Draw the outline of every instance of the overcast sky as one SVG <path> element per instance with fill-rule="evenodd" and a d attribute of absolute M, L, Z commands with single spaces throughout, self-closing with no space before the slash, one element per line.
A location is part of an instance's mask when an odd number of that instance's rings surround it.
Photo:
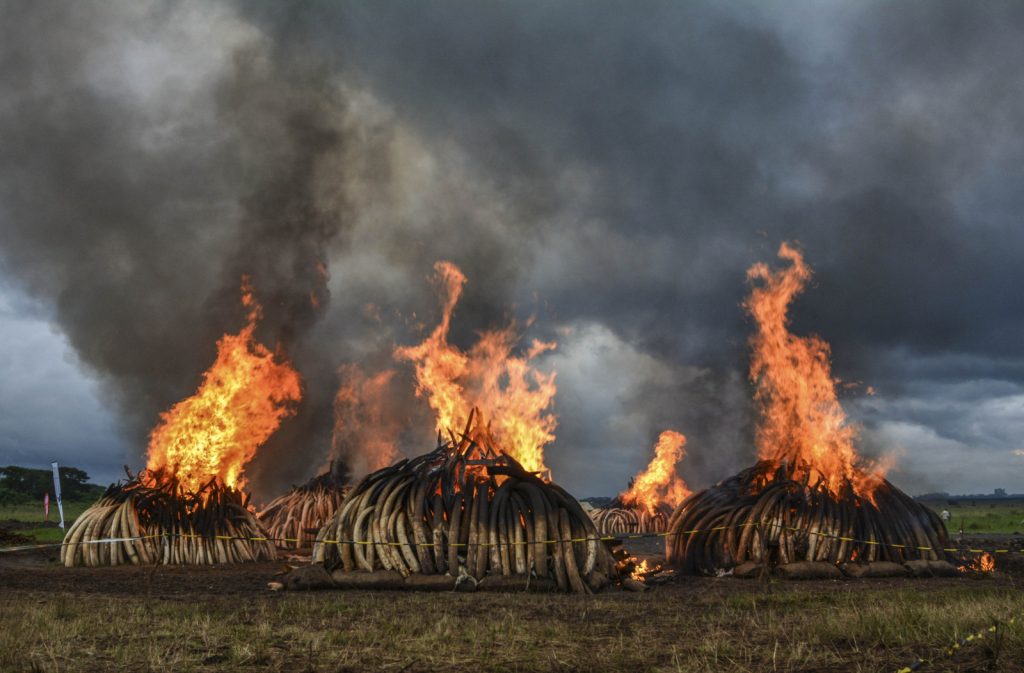
<path fill-rule="evenodd" d="M 426 279 L 438 258 L 456 262 L 469 278 L 452 337 L 467 346 L 476 330 L 537 316 L 526 337 L 555 338 L 560 346 L 538 364 L 558 371 L 558 438 L 546 455 L 556 479 L 579 496 L 615 494 L 645 464 L 658 433 L 670 427 L 689 436 L 683 475 L 693 487 L 708 485 L 751 463 L 753 413 L 746 373 L 745 269 L 759 259 L 773 264 L 781 241 L 796 241 L 816 274 L 794 308 L 794 331 L 819 334 L 832 344 L 836 376 L 859 384 L 842 401 L 862 428 L 862 452 L 897 456 L 892 480 L 910 492 L 1024 492 L 1024 148 L 1024 5 L 1013 2 L 491 2 L 140 2 L 0 2 L 0 464 L 47 465 L 52 458 L 83 467 L 102 482 L 142 465 L 146 436 L 159 412 L 194 390 L 221 334 L 242 326 L 238 279 L 248 273 L 267 310 L 260 338 L 282 343 L 307 382 L 304 406 L 259 455 L 250 471 L 260 495 L 313 475 L 328 456 L 336 369 L 347 361 L 381 365 L 395 344 L 414 343 L 437 317 L 436 295 Z M 430 427 L 405 439 L 409 454 L 430 448 Z"/>

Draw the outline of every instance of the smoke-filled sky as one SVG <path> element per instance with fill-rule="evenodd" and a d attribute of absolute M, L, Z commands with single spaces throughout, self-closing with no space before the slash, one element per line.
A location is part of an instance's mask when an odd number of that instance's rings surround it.
<path fill-rule="evenodd" d="M 466 347 L 478 330 L 536 317 L 524 336 L 558 340 L 538 367 L 557 370 L 557 439 L 546 454 L 556 480 L 580 496 L 615 494 L 647 462 L 659 431 L 673 427 L 689 438 L 682 471 L 690 486 L 706 486 L 751 463 L 754 414 L 746 371 L 750 319 L 744 315 L 745 270 L 759 259 L 774 264 L 780 242 L 795 241 L 815 270 L 814 281 L 793 309 L 793 331 L 819 334 L 832 344 L 835 375 L 855 383 L 842 400 L 861 427 L 862 452 L 897 456 L 892 481 L 913 493 L 1024 491 L 1024 155 L 1024 4 L 1009 2 L 557 2 L 39 2 L 0 0 L 0 464 L 45 465 L 53 459 L 83 467 L 101 482 L 117 478 L 122 464 L 141 467 L 147 434 L 162 410 L 194 391 L 221 335 L 243 326 L 239 279 L 248 273 L 266 314 L 258 336 L 284 348 L 304 377 L 307 399 L 249 468 L 253 487 L 264 495 L 313 475 L 329 456 L 337 368 L 346 363 L 388 363 L 393 345 L 417 342 L 439 317 L 436 289 L 426 280 L 436 260 L 452 260 L 468 276 L 465 294 L 455 313 L 452 340 Z M 409 454 L 433 447 L 429 422 L 403 436 Z"/>

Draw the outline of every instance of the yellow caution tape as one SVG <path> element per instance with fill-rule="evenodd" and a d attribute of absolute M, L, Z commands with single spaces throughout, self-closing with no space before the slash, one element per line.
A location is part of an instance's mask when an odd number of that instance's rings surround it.
<path fill-rule="evenodd" d="M 536 544 L 579 543 L 675 537 L 723 531 L 728 529 L 762 525 L 769 527 L 859 544 L 926 551 L 942 551 L 954 554 L 961 553 L 980 554 L 984 553 L 1007 554 L 1024 552 L 1010 549 L 938 548 L 891 543 L 874 540 L 863 540 L 834 534 L 771 523 L 744 522 L 739 524 L 717 526 L 706 529 L 696 529 L 674 532 L 655 532 L 548 540 L 530 542 L 526 540 L 503 543 L 492 543 L 488 541 L 473 543 L 448 543 L 455 547 L 486 547 L 506 545 L 512 546 Z M 261 536 L 252 537 L 221 535 L 205 535 L 194 533 L 164 533 L 143 536 L 80 541 L 74 544 L 100 544 L 158 538 L 170 538 L 207 539 L 299 543 L 303 538 L 273 538 Z M 385 545 L 393 547 L 409 546 L 433 548 L 434 542 L 410 542 L 358 540 L 316 540 L 316 544 L 341 545 Z M 58 547 L 71 543 L 61 542 L 0 548 L 0 552 L 7 552 Z"/>
<path fill-rule="evenodd" d="M 954 642 L 942 652 L 944 656 L 939 658 L 951 657 L 965 645 L 978 640 L 984 640 L 986 633 L 996 633 L 999 627 L 998 622 L 977 632 L 966 636 Z M 936 662 L 940 658 L 932 659 L 919 658 L 905 666 L 897 670 L 896 673 L 911 673 L 918 670 L 930 663 Z M 1004 624 L 1011 625 L 1015 623 L 1017 618 L 1016 616 L 1011 616 Z"/>

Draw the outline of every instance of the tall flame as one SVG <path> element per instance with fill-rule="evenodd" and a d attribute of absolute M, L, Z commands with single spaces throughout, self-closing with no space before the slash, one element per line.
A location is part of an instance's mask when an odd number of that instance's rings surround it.
<path fill-rule="evenodd" d="M 634 478 L 630 488 L 619 497 L 623 504 L 641 506 L 653 515 L 659 506 L 664 504 L 674 508 L 689 496 L 691 492 L 676 470 L 676 466 L 685 455 L 685 436 L 673 430 L 665 430 L 661 434 L 655 447 L 655 454 L 647 468 Z"/>
<path fill-rule="evenodd" d="M 183 490 L 195 492 L 213 477 L 217 477 L 229 486 L 240 489 L 245 486 L 244 469 L 257 450 L 279 426 L 281 420 L 295 412 L 295 406 L 301 398 L 301 379 L 291 365 L 254 340 L 253 333 L 262 314 L 261 306 L 255 301 L 247 278 L 242 279 L 242 303 L 248 309 L 247 324 L 237 335 L 224 334 L 217 343 L 217 359 L 206 372 L 196 393 L 174 405 L 170 410 L 161 414 L 161 419 L 150 435 L 147 467 L 151 470 L 163 469 L 174 473 Z"/>
<path fill-rule="evenodd" d="M 435 263 L 436 279 L 442 288 L 442 319 L 430 335 L 419 345 L 395 349 L 396 359 L 414 362 L 418 396 L 425 396 L 436 417 L 436 429 L 443 433 L 461 431 L 475 406 L 487 422 L 476 424 L 498 448 L 519 461 L 528 471 L 547 471 L 543 456 L 544 447 L 554 440 L 557 418 L 550 410 L 556 393 L 555 372 L 545 374 L 533 368 L 531 361 L 540 354 L 555 347 L 554 343 L 534 341 L 523 357 L 514 356 L 512 352 L 519 340 L 514 323 L 503 329 L 481 332 L 478 340 L 467 353 L 448 343 L 448 335 L 454 310 L 466 281 L 465 275 L 453 263 L 442 261 Z"/>
<path fill-rule="evenodd" d="M 763 263 L 754 264 L 746 274 L 753 287 L 744 305 L 757 322 L 757 332 L 751 337 L 752 355 L 749 375 L 756 386 L 755 400 L 759 403 L 761 419 L 755 435 L 760 458 L 780 466 L 784 461 L 795 479 L 807 478 L 813 485 L 820 479 L 825 487 L 837 494 L 844 483 L 850 482 L 858 493 L 869 495 L 885 471 L 880 465 L 864 465 L 853 447 L 858 432 L 849 422 L 836 394 L 836 381 L 831 374 L 829 343 L 816 336 L 799 337 L 789 332 L 788 308 L 793 299 L 802 291 L 812 274 L 799 251 L 783 242 L 777 255 L 791 265 L 774 273 Z"/>

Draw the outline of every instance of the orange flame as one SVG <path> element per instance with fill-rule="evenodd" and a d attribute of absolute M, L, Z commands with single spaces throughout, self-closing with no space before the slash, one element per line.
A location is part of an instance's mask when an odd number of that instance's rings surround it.
<path fill-rule="evenodd" d="M 754 264 L 747 272 L 748 280 L 755 284 L 745 306 L 757 323 L 757 332 L 751 337 L 752 355 L 749 375 L 756 386 L 755 398 L 759 404 L 761 415 L 756 438 L 760 458 L 780 466 L 784 461 L 795 479 L 808 478 L 812 483 L 820 479 L 826 488 L 837 494 L 844 483 L 850 482 L 857 492 L 869 496 L 883 475 L 885 469 L 879 464 L 863 465 L 853 447 L 858 431 L 849 423 L 836 395 L 836 382 L 830 371 L 830 346 L 818 336 L 799 337 L 789 332 L 788 308 L 791 302 L 804 288 L 812 273 L 798 250 L 783 242 L 778 253 L 779 257 L 790 262 L 789 267 L 773 272 L 763 263 Z"/>
<path fill-rule="evenodd" d="M 963 573 L 989 573 L 995 571 L 996 566 L 995 559 L 989 552 L 983 552 L 972 562 L 966 565 L 959 566 L 958 570 Z"/>
<path fill-rule="evenodd" d="M 654 514 L 659 505 L 666 504 L 674 508 L 689 496 L 691 492 L 676 471 L 676 465 L 685 455 L 685 436 L 673 430 L 667 430 L 661 433 L 655 448 L 655 455 L 646 469 L 635 477 L 628 491 L 619 496 L 623 504 L 641 506 L 646 508 L 649 514 Z"/>
<path fill-rule="evenodd" d="M 289 363 L 277 357 L 263 345 L 254 341 L 253 334 L 262 313 L 260 305 L 255 301 L 247 278 L 242 279 L 242 304 L 249 309 L 246 326 L 236 335 L 223 335 L 217 343 L 218 353 L 215 362 L 205 373 L 196 394 L 177 403 L 169 411 L 162 413 L 160 422 L 151 432 L 148 450 L 148 470 L 165 469 L 175 474 L 183 490 L 195 492 L 213 477 L 217 477 L 229 486 L 240 489 L 245 486 L 244 468 L 256 451 L 278 427 L 282 419 L 295 413 L 295 405 L 301 398 L 301 379 Z"/>
<path fill-rule="evenodd" d="M 382 371 L 372 376 L 367 376 L 357 364 L 344 365 L 339 371 L 341 382 L 334 403 L 335 422 L 332 442 L 335 456 L 344 457 L 353 477 L 358 478 L 391 464 L 398 455 L 398 436 L 401 428 L 385 413 L 387 395 L 395 372 L 388 370 Z"/>
<path fill-rule="evenodd" d="M 516 459 L 529 471 L 545 472 L 543 448 L 553 440 L 558 418 L 550 411 L 556 391 L 555 373 L 545 374 L 533 368 L 530 361 L 544 352 L 554 348 L 556 344 L 534 340 L 524 357 L 511 355 L 519 340 L 514 323 L 504 329 L 481 332 L 477 343 L 466 353 L 447 342 L 453 312 L 466 282 L 464 274 L 451 262 L 442 261 L 435 264 L 436 279 L 443 289 L 441 322 L 423 342 L 415 346 L 396 348 L 394 357 L 414 363 L 417 382 L 417 396 L 425 396 L 436 417 L 436 429 L 442 433 L 462 431 L 472 408 L 477 407 L 488 423 L 476 423 L 482 435 L 473 439 L 489 442 Z"/>
<path fill-rule="evenodd" d="M 644 559 L 638 564 L 636 564 L 630 575 L 631 579 L 643 582 L 646 574 L 652 571 L 649 565 L 648 560 Z"/>

